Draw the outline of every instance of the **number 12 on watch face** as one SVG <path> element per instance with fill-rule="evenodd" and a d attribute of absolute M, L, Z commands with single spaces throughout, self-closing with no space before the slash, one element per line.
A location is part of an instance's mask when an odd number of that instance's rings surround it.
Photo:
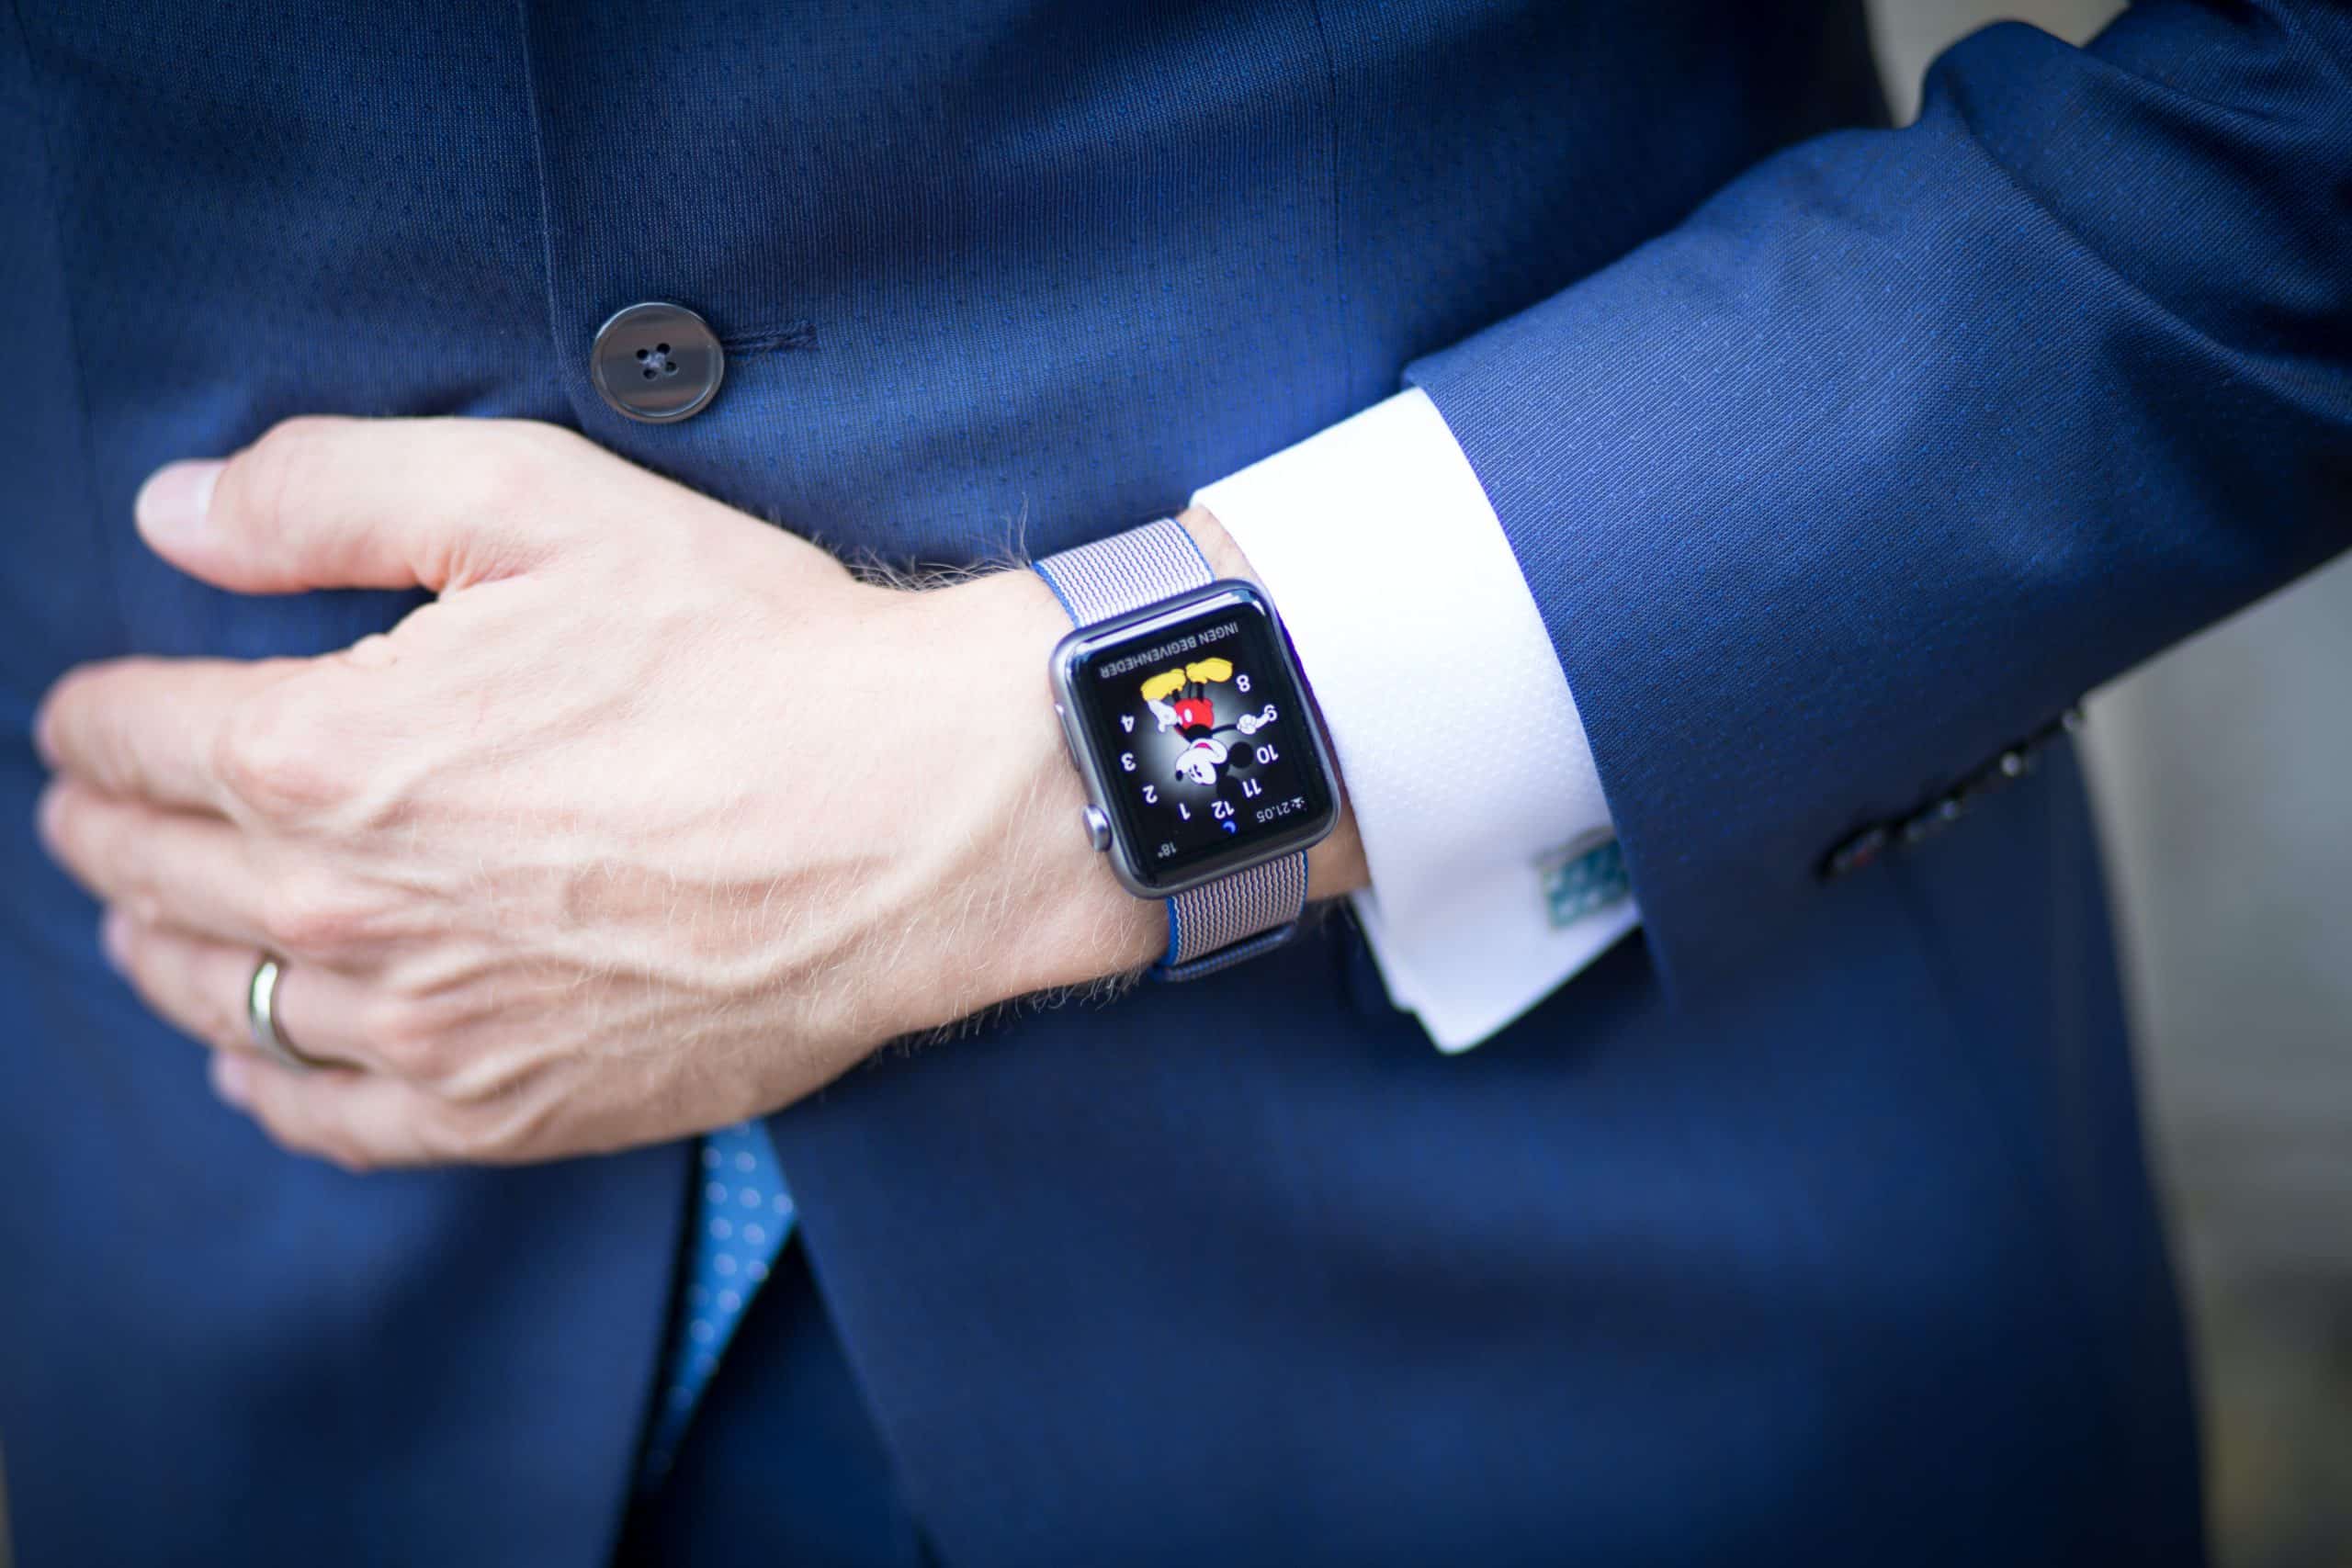
<path fill-rule="evenodd" d="M 1127 774 L 1165 774 L 1136 779 L 1140 804 L 1171 811 L 1178 825 L 1205 820 L 1228 836 L 1239 836 L 1244 810 L 1273 810 L 1250 804 L 1269 800 L 1265 785 L 1281 759 L 1279 704 L 1252 704 L 1253 677 L 1225 658 L 1212 657 L 1158 671 L 1136 687 L 1142 709 L 1119 716 L 1123 733 L 1144 749 L 1122 751 L 1121 770 Z M 1170 858 L 1180 851 L 1172 839 L 1158 845 L 1158 858 Z M 1303 809 L 1304 800 L 1279 803 Z"/>
<path fill-rule="evenodd" d="M 1163 626 L 1151 626 L 1085 658 L 1072 675 L 1083 695 L 1097 766 L 1138 875 L 1154 883 L 1216 863 L 1251 861 L 1276 842 L 1314 829 L 1333 813 L 1304 700 L 1275 645 L 1273 628 L 1256 602 L 1244 600 Z"/>

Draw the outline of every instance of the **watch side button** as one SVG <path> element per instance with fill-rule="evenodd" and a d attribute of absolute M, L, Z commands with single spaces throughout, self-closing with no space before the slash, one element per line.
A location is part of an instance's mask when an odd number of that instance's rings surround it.
<path fill-rule="evenodd" d="M 1097 806 L 1090 803 L 1082 808 L 1081 817 L 1091 847 L 1098 852 L 1107 852 L 1111 843 L 1111 825 L 1106 814 Z"/>

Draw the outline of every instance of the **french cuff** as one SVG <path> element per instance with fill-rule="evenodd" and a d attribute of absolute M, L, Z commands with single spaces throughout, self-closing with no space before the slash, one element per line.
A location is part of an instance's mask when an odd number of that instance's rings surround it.
<path fill-rule="evenodd" d="M 1196 492 L 1192 502 L 1214 513 L 1277 604 L 1323 716 L 1363 840 L 1372 886 L 1352 896 L 1356 913 L 1393 1003 L 1414 1013 L 1440 1050 L 1464 1051 L 1512 1022 L 1639 923 L 1584 728 L 1539 612 L 1491 503 L 1433 401 L 1414 387 Z"/>

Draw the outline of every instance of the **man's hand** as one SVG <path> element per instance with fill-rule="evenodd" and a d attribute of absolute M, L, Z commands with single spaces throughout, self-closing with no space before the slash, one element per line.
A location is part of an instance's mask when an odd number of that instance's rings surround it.
<path fill-rule="evenodd" d="M 196 577 L 245 593 L 421 585 L 440 594 L 389 633 L 315 660 L 116 660 L 71 671 L 48 696 L 37 732 L 58 777 L 42 803 L 42 829 L 56 857 L 107 904 L 107 951 L 158 1013 L 215 1049 L 214 1084 L 284 1144 L 349 1165 L 540 1160 L 686 1135 L 779 1107 L 822 1085 L 884 1042 L 1030 991 L 1122 972 L 1159 950 L 1163 916 L 1121 890 L 1078 829 L 1080 785 L 1063 756 L 1042 672 L 1065 622 L 1042 583 L 1016 571 L 925 594 L 866 585 L 809 544 L 635 468 L 562 430 L 520 422 L 290 421 L 225 463 L 173 464 L 141 491 L 138 522 L 152 547 Z M 253 1052 L 243 1002 L 261 952 L 284 955 L 277 1014 L 288 1040 L 341 1067 L 294 1074 Z M 1346 824 L 1314 868 L 1318 893 L 1362 885 L 1361 856 Z M 1223 569 L 1240 566 L 1205 516 L 1188 516 Z"/>

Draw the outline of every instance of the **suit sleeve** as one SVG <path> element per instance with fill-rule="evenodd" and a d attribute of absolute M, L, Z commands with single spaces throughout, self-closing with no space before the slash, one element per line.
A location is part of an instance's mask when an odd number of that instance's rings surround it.
<path fill-rule="evenodd" d="M 1408 367 L 1460 442 L 1502 523 L 1577 701 L 1656 955 L 1677 988 L 1724 980 L 1765 953 L 1779 908 L 1819 896 L 1825 853 L 1869 824 L 1910 813 L 2118 672 L 2315 566 L 2352 542 L 2352 14 L 2330 5 L 2151 3 L 2132 8 L 2086 50 L 2008 23 L 1960 42 L 1929 73 L 1922 118 L 1905 130 L 1838 133 L 1757 166 L 1669 233 L 1539 305 Z"/>

